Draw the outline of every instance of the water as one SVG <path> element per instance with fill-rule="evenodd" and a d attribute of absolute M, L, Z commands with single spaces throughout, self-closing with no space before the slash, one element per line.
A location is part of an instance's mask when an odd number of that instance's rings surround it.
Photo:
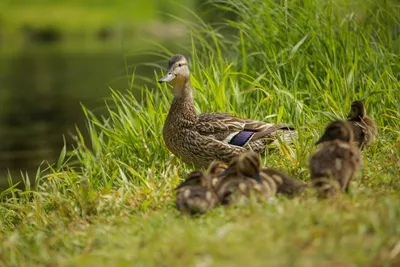
<path fill-rule="evenodd" d="M 21 171 L 29 174 L 31 178 L 35 175 L 37 168 L 42 161 L 46 160 L 52 163 L 56 161 L 63 145 L 63 134 L 68 142 L 73 143 L 69 133 L 74 133 L 76 124 L 81 129 L 85 129 L 85 122 L 80 103 L 82 103 L 97 114 L 104 112 L 104 106 L 102 98 L 110 96 L 109 88 L 125 91 L 128 87 L 128 79 L 126 73 L 126 65 L 131 74 L 133 65 L 137 62 L 144 62 L 153 59 L 149 58 L 129 58 L 120 46 L 92 51 L 91 49 L 63 49 L 48 44 L 27 46 L 17 52 L 7 53 L 0 53 L 0 190 L 7 187 L 7 176 L 10 171 L 14 180 L 19 180 Z M 153 74 L 154 68 L 145 69 L 142 67 L 137 70 L 150 78 Z"/>

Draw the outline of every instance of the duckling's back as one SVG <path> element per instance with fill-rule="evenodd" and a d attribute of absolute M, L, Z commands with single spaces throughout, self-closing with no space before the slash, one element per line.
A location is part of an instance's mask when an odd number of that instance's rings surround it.
<path fill-rule="evenodd" d="M 176 208 L 183 213 L 191 215 L 194 214 L 201 214 L 205 213 L 215 207 L 218 202 L 218 198 L 216 194 L 211 190 L 201 186 L 186 186 L 179 189 L 176 196 Z"/>
<path fill-rule="evenodd" d="M 261 172 L 265 174 L 269 177 L 274 180 L 277 185 L 277 194 L 284 194 L 290 196 L 294 196 L 299 194 L 305 190 L 306 186 L 306 185 L 297 179 L 294 178 L 278 170 L 271 168 L 263 168 Z"/>
<path fill-rule="evenodd" d="M 337 140 L 327 142 L 323 143 L 310 159 L 309 166 L 311 174 L 311 179 L 324 179 L 337 181 L 339 183 L 341 190 L 346 190 L 349 182 L 355 173 L 361 166 L 361 156 L 359 151 L 352 143 L 348 143 Z"/>
<path fill-rule="evenodd" d="M 361 150 L 375 141 L 378 134 L 377 126 L 374 120 L 366 116 L 360 121 L 350 120 L 349 122 L 353 130 L 354 138 L 354 140 L 357 145 Z"/>

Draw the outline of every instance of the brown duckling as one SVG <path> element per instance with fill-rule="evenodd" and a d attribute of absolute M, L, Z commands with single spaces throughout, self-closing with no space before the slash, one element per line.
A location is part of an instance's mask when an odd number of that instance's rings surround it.
<path fill-rule="evenodd" d="M 271 168 L 262 168 L 261 172 L 271 178 L 268 179 L 271 179 L 276 183 L 277 187 L 277 194 L 283 194 L 289 196 L 295 196 L 301 194 L 304 190 L 308 186 L 297 179 L 293 178 L 286 174 L 278 170 Z"/>
<path fill-rule="evenodd" d="M 374 120 L 366 115 L 366 109 L 364 103 L 360 101 L 354 101 L 351 106 L 351 110 L 348 116 L 348 120 L 353 130 L 354 136 L 354 140 L 359 148 L 362 150 L 367 146 L 374 142 L 378 134 L 377 126 Z"/>
<path fill-rule="evenodd" d="M 248 152 L 239 156 L 237 164 L 239 172 L 245 173 L 247 177 L 248 176 L 254 176 L 255 171 L 258 170 L 263 186 L 267 188 L 268 193 L 270 197 L 274 196 L 278 193 L 281 193 L 292 196 L 300 193 L 304 190 L 305 186 L 304 184 L 297 180 L 280 171 L 276 170 L 272 168 L 261 168 L 260 163 L 260 159 L 258 154 L 253 152 Z"/>
<path fill-rule="evenodd" d="M 260 162 L 259 155 L 253 151 L 248 151 L 234 158 L 228 168 L 220 174 L 221 177 L 216 187 L 216 191 L 222 205 L 228 205 L 238 201 L 239 203 L 248 198 L 253 194 L 257 195 L 261 199 L 266 200 L 273 195 L 272 191 L 276 191 L 276 187 L 274 187 L 264 180 L 264 174 L 260 174 Z"/>
<path fill-rule="evenodd" d="M 309 163 L 309 167 L 311 174 L 311 179 L 320 196 L 326 197 L 335 195 L 341 191 L 347 191 L 349 183 L 353 176 L 361 168 L 361 156 L 360 152 L 353 142 L 353 132 L 350 124 L 343 121 L 334 121 L 327 126 L 323 135 L 315 144 L 322 144 L 311 157 Z"/>
<path fill-rule="evenodd" d="M 176 197 L 176 208 L 180 211 L 185 214 L 191 215 L 196 214 L 201 214 L 205 213 L 215 207 L 218 202 L 218 197 L 214 191 L 211 187 L 211 176 L 201 171 L 192 171 L 188 176 L 185 181 L 180 184 L 176 189 L 177 190 Z"/>
<path fill-rule="evenodd" d="M 210 165 L 208 168 L 207 172 L 211 177 L 211 186 L 214 190 L 215 189 L 219 181 L 222 177 L 220 174 L 224 172 L 228 167 L 228 165 L 227 164 L 223 162 L 218 160 L 214 160 Z"/>

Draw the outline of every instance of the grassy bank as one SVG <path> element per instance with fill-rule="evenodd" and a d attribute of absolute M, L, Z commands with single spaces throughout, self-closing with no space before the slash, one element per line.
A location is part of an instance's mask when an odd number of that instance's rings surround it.
<path fill-rule="evenodd" d="M 167 151 L 163 143 L 161 131 L 172 97 L 168 87 L 154 84 L 154 88 L 142 88 L 142 101 L 137 100 L 132 93 L 111 92 L 112 96 L 106 104 L 109 110 L 108 117 L 98 118 L 84 108 L 90 138 L 85 140 L 77 129 L 74 151 L 61 151 L 58 163 L 46 170 L 45 164 L 38 171 L 35 185 L 25 182 L 26 190 L 9 189 L 1 194 L 0 263 L 6 266 L 56 265 L 83 266 L 94 264 L 101 266 L 230 266 L 234 265 L 265 266 L 351 266 L 355 265 L 388 266 L 400 263 L 400 178 L 400 91 L 399 24 L 400 6 L 393 1 L 378 3 L 358 1 L 343 4 L 313 0 L 278 3 L 274 1 L 214 1 L 216 6 L 237 19 L 211 27 L 201 22 L 191 23 L 193 45 L 178 52 L 189 55 L 197 111 L 224 111 L 265 121 L 294 123 L 299 130 L 299 142 L 290 149 L 262 157 L 264 165 L 273 166 L 305 181 L 309 178 L 307 163 L 315 142 L 327 123 L 334 118 L 345 118 L 354 99 L 362 99 L 367 105 L 368 114 L 375 118 L 379 127 L 379 140 L 364 152 L 363 169 L 353 181 L 350 193 L 337 199 L 320 201 L 310 193 L 295 199 L 277 198 L 272 203 L 242 207 L 218 208 L 200 218 L 187 218 L 179 215 L 173 206 L 173 189 L 190 169 Z M 172 51 L 165 51 L 158 62 L 164 67 Z M 154 80 L 162 74 L 157 69 Z M 136 82 L 132 75 L 132 88 Z"/>

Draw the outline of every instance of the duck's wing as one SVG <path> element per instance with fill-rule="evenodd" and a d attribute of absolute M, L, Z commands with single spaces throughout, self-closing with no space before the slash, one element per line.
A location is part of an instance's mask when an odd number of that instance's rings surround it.
<path fill-rule="evenodd" d="M 272 124 L 259 121 L 236 117 L 227 113 L 222 113 L 213 112 L 209 113 L 203 113 L 198 116 L 194 129 L 202 135 L 211 136 L 216 139 L 225 143 L 232 144 L 230 145 L 244 146 L 251 140 L 269 137 L 273 137 L 278 130 L 293 130 L 294 128 L 287 124 Z"/>

